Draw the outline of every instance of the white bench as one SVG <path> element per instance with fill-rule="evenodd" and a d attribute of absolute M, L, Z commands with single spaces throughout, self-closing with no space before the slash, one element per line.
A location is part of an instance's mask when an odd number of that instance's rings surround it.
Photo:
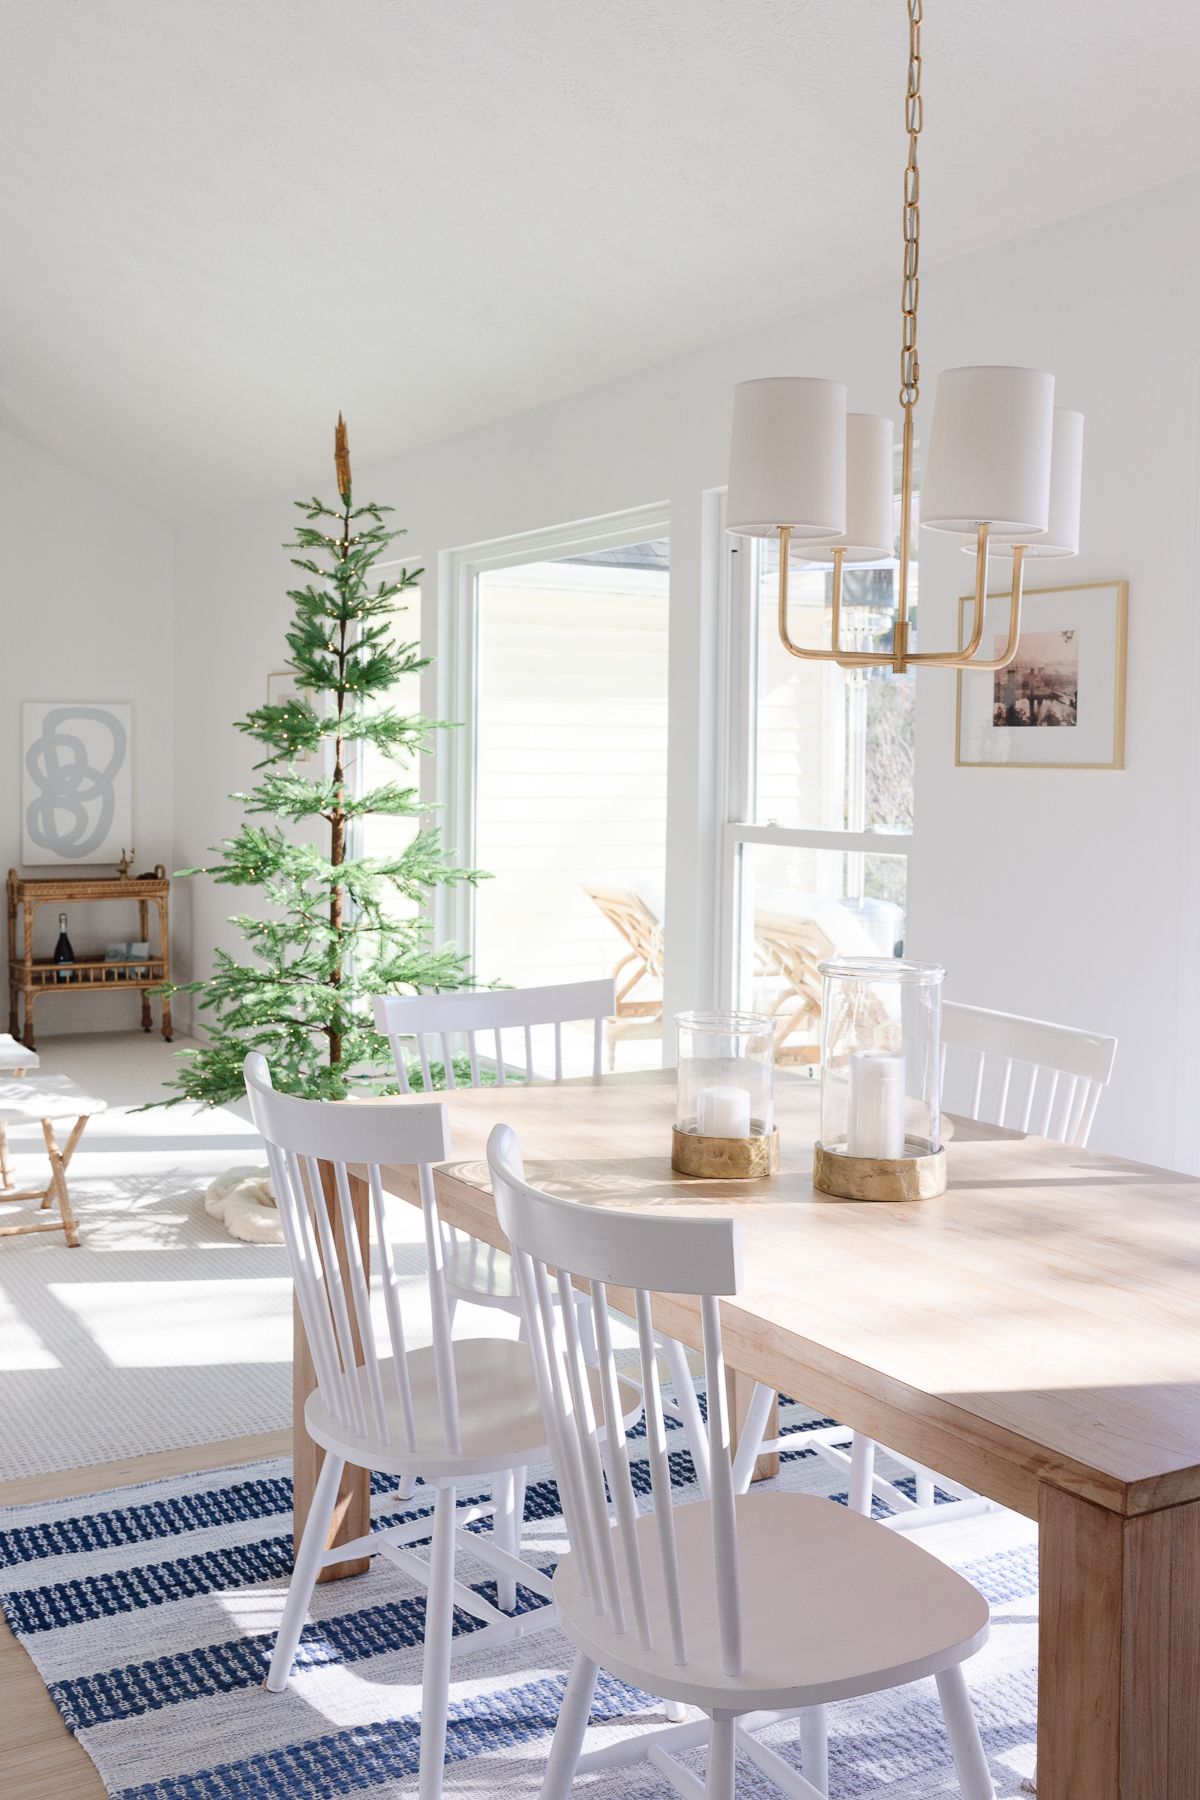
<path fill-rule="evenodd" d="M 107 1109 L 107 1102 L 88 1093 L 64 1075 L 14 1076 L 11 1071 L 39 1066 L 36 1054 L 6 1035 L 0 1038 L 0 1202 L 39 1201 L 43 1210 L 57 1200 L 60 1219 L 0 1226 L 0 1236 L 63 1229 L 69 1247 L 79 1246 L 78 1230 L 66 1183 L 66 1171 L 90 1117 Z M 50 1179 L 44 1188 L 15 1190 L 7 1145 L 7 1125 L 29 1121 L 40 1121 L 50 1163 Z M 65 1144 L 60 1147 L 55 1126 L 69 1120 L 73 1122 Z"/>
<path fill-rule="evenodd" d="M 20 1042 L 9 1033 L 0 1033 L 0 1077 L 22 1075 L 40 1066 L 38 1054 Z M 6 1127 L 4 1121 L 0 1119 L 0 1190 L 11 1190 L 14 1186 L 13 1172 L 8 1152 Z"/>
<path fill-rule="evenodd" d="M 19 1074 L 39 1067 L 39 1055 L 8 1033 L 0 1033 L 0 1072 Z"/>

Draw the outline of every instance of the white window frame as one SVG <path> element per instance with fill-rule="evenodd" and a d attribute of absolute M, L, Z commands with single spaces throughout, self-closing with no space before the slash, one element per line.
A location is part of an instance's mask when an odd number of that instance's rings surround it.
<path fill-rule="evenodd" d="M 720 689 L 724 699 L 718 730 L 721 747 L 722 823 L 717 846 L 714 889 L 715 983 L 719 1006 L 732 1007 L 740 995 L 739 959 L 743 943 L 741 909 L 741 863 L 743 846 L 755 844 L 904 857 L 910 866 L 919 846 L 915 825 L 912 832 L 854 831 L 790 827 L 754 820 L 755 733 L 757 728 L 757 617 L 753 541 L 727 533 L 725 496 L 709 510 L 709 529 L 720 539 L 709 546 L 714 565 L 722 569 L 718 600 L 718 633 L 728 677 Z"/>
<path fill-rule="evenodd" d="M 436 604 L 436 644 L 425 653 L 434 655 L 435 717 L 461 723 L 441 737 L 433 774 L 433 797 L 445 840 L 461 864 L 475 867 L 477 835 L 477 786 L 479 667 L 479 577 L 490 571 L 526 563 L 565 557 L 670 535 L 670 508 L 665 502 L 442 552 L 438 560 Z M 473 963 L 475 947 L 475 889 L 470 883 L 436 890 L 432 917 L 436 940 L 458 942 Z"/>

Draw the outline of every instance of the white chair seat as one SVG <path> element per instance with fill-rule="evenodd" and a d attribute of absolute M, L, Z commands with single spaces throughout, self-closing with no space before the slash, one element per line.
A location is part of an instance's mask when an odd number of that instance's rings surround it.
<path fill-rule="evenodd" d="M 11 1123 L 21 1120 L 74 1119 L 93 1115 L 107 1110 L 107 1101 L 88 1093 L 64 1075 L 39 1075 L 27 1078 L 0 1080 L 0 1121 Z"/>
<path fill-rule="evenodd" d="M 612 1674 L 651 1693 L 706 1708 L 745 1711 L 803 1708 L 882 1690 L 952 1668 L 979 1650 L 988 1637 L 988 1603 L 969 1582 L 911 1541 L 879 1528 L 873 1521 L 815 1496 L 770 1492 L 741 1496 L 736 1501 L 745 1666 L 737 1677 L 722 1673 L 713 1562 L 711 1505 L 702 1501 L 674 1508 L 689 1660 L 684 1670 L 674 1667 L 661 1562 L 654 1548 L 657 1525 L 653 1512 L 639 1517 L 637 1528 L 654 1649 L 642 1648 L 634 1621 L 623 1562 L 618 1561 L 630 1628 L 621 1635 L 580 1591 L 577 1558 L 570 1553 L 559 1562 L 553 1584 L 555 1602 L 574 1642 Z"/>
<path fill-rule="evenodd" d="M 21 1043 L 9 1033 L 0 1033 L 0 1070 L 30 1070 L 39 1068 L 39 1057 L 37 1053 Z"/>
<path fill-rule="evenodd" d="M 409 1453 L 392 1358 L 379 1360 L 389 1441 L 373 1431 L 365 1435 L 348 1432 L 314 1390 L 305 1406 L 305 1425 L 310 1436 L 323 1447 L 359 1465 L 402 1476 L 419 1473 L 432 1480 L 448 1474 L 468 1476 L 474 1463 L 480 1475 L 522 1467 L 549 1454 L 531 1351 L 522 1341 L 479 1337 L 452 1340 L 459 1404 L 460 1451 L 447 1450 L 440 1414 L 434 1350 L 429 1346 L 409 1353 L 407 1361 L 418 1450 Z M 641 1413 L 641 1391 L 630 1383 L 621 1382 L 621 1406 L 628 1427 Z M 358 1368 L 357 1377 L 366 1419 L 375 1419 L 366 1369 Z M 588 1372 L 597 1413 L 601 1404 L 598 1371 Z"/>
<path fill-rule="evenodd" d="M 519 1297 L 512 1260 L 508 1254 L 484 1243 L 464 1232 L 450 1230 L 444 1232 L 444 1266 L 447 1289 L 456 1298 L 476 1304 L 497 1306 L 509 1312 L 519 1312 Z"/>

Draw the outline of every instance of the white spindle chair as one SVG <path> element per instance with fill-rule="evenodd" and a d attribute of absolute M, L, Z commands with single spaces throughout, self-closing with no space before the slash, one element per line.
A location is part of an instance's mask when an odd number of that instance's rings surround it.
<path fill-rule="evenodd" d="M 942 1058 L 943 1104 L 956 1113 L 1079 1148 L 1087 1147 L 1100 1096 L 1111 1077 L 1117 1045 L 1115 1037 L 948 1001 L 942 1008 Z M 953 1084 L 946 1094 L 948 1074 L 952 1085 L 956 1077 L 967 1076 L 961 1094 Z"/>
<path fill-rule="evenodd" d="M 484 1073 L 493 1072 L 499 1088 L 512 1080 L 564 1080 L 563 1024 L 592 1023 L 592 1075 L 601 1075 L 604 1029 L 616 1006 L 614 980 L 607 978 L 523 989 L 470 991 L 412 996 L 378 996 L 373 1001 L 376 1029 L 389 1040 L 402 1092 L 410 1092 L 409 1060 L 416 1051 L 426 1092 L 431 1089 L 434 1065 L 441 1063 L 447 1088 L 463 1086 L 454 1069 L 455 1060 L 467 1060 L 470 1087 L 480 1087 Z M 499 1308 L 523 1318 L 511 1261 L 505 1253 L 453 1228 L 444 1227 L 445 1275 L 452 1317 L 459 1301 Z M 707 1479 L 704 1427 L 686 1355 L 681 1345 L 664 1338 L 660 1344 L 676 1395 L 672 1410 L 680 1420 L 702 1489 Z M 541 1072 L 537 1031 L 553 1025 L 553 1075 Z M 585 1345 L 591 1357 L 591 1312 L 586 1295 L 577 1296 Z M 524 1471 L 517 1473 L 514 1504 L 519 1522 L 524 1516 Z"/>
<path fill-rule="evenodd" d="M 485 1623 L 461 1642 L 472 1650 L 543 1628 L 553 1621 L 553 1607 L 513 1619 L 454 1577 L 456 1537 L 496 1573 L 515 1605 L 515 1583 L 550 1599 L 550 1581 L 516 1555 L 519 1536 L 511 1505 L 513 1472 L 549 1454 L 530 1346 L 511 1339 L 452 1339 L 432 1167 L 450 1151 L 446 1114 L 441 1104 L 339 1104 L 306 1100 L 274 1091 L 266 1060 L 256 1052 L 245 1059 L 244 1073 L 253 1121 L 264 1140 L 296 1291 L 318 1383 L 305 1408 L 305 1429 L 325 1454 L 297 1558 L 266 1683 L 275 1692 L 285 1688 L 319 1570 L 348 1558 L 379 1554 L 427 1586 L 419 1800 L 437 1800 L 441 1786 L 455 1604 Z M 431 1536 L 428 1516 L 325 1549 L 345 1463 L 413 1480 L 419 1475 L 436 1492 L 429 1563 L 408 1547 Z M 432 1344 L 410 1349 L 386 1217 L 380 1166 L 417 1167 L 427 1255 Z M 507 1474 L 508 1520 L 495 1517 L 493 1534 L 466 1533 L 466 1527 L 494 1510 L 485 1504 L 456 1510 L 456 1484 L 494 1476 Z M 365 1169 L 374 1254 L 369 1272 L 355 1226 L 349 1169 Z M 624 1385 L 616 1403 L 630 1423 L 640 1416 L 640 1394 Z M 376 1323 L 390 1345 L 390 1357 L 378 1353 Z"/>
<path fill-rule="evenodd" d="M 942 1007 L 941 1075 L 943 1108 L 963 1116 L 1081 1148 L 1087 1146 L 1101 1093 L 1110 1080 L 1117 1047 L 1116 1037 L 948 1001 Z M 893 1509 L 887 1523 L 902 1531 L 987 1510 L 991 1504 L 966 1488 L 897 1453 L 887 1452 L 915 1474 L 915 1498 L 911 1498 L 875 1470 L 875 1443 L 842 1427 L 824 1427 L 791 1441 L 788 1447 L 811 1446 L 848 1476 L 850 1507 L 868 1514 L 875 1494 Z M 756 1391 L 751 1399 L 747 1430 L 765 1425 L 771 1394 Z M 954 1497 L 935 1505 L 935 1487 Z M 789 1440 L 775 1440 L 762 1448 L 776 1450 Z"/>
<path fill-rule="evenodd" d="M 909 1540 L 879 1530 L 860 1516 L 815 1496 L 769 1491 L 745 1493 L 731 1457 L 718 1299 L 739 1289 L 739 1228 L 733 1220 L 608 1210 L 556 1198 L 527 1184 L 514 1131 L 498 1125 L 487 1150 L 499 1217 L 512 1247 L 570 1541 L 552 1584 L 560 1622 L 578 1650 L 544 1777 L 541 1800 L 563 1800 L 577 1775 L 628 1757 L 612 1750 L 580 1755 L 599 1665 L 638 1688 L 702 1709 L 708 1719 L 646 1734 L 639 1747 L 682 1796 L 732 1800 L 737 1749 L 794 1800 L 824 1800 L 827 1790 L 825 1704 L 935 1676 L 962 1794 L 969 1800 L 992 1800 L 994 1791 L 960 1667 L 988 1638 L 988 1603 L 966 1580 Z M 686 1293 L 699 1298 L 708 1396 L 709 1498 L 676 1507 L 672 1500 L 650 1291 Z M 653 1509 L 639 1515 L 629 1469 L 607 1310 L 607 1284 L 633 1291 L 644 1392 Z M 556 1304 L 574 1277 L 590 1284 L 603 1404 L 594 1406 L 573 1305 Z M 798 1713 L 804 1775 L 755 1738 L 754 1729 Z M 708 1736 L 708 1781 L 703 1785 L 674 1758 Z"/>
<path fill-rule="evenodd" d="M 500 1088 L 513 1078 L 523 1082 L 564 1079 L 563 1024 L 592 1024 L 592 1074 L 601 1075 L 604 1025 L 615 1007 L 615 983 L 609 978 L 521 989 L 469 991 L 411 996 L 381 995 L 373 1000 L 376 1030 L 389 1040 L 402 1093 L 410 1092 L 409 1062 L 415 1049 L 425 1091 L 431 1092 L 433 1065 L 441 1063 L 447 1090 L 461 1086 L 454 1064 L 465 1059 L 470 1073 L 466 1086 L 480 1087 L 485 1073 L 493 1073 Z M 521 1310 L 510 1260 L 505 1254 L 453 1228 L 444 1228 L 446 1284 L 452 1312 L 460 1300 L 499 1308 L 520 1317 Z M 553 1076 L 538 1071 L 540 1044 L 533 1033 L 553 1026 Z"/>

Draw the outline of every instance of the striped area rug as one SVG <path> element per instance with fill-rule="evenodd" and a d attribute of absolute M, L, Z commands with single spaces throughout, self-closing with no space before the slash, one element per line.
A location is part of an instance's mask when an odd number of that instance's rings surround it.
<path fill-rule="evenodd" d="M 420 1590 L 379 1559 L 362 1578 L 320 1587 L 288 1692 L 272 1696 L 261 1687 L 284 1595 L 290 1560 L 290 1468 L 282 1460 L 163 1481 L 75 1500 L 0 1511 L 0 1603 L 15 1635 L 34 1660 L 59 1711 L 119 1800 L 298 1800 L 360 1793 L 382 1800 L 416 1791 L 423 1603 Z M 473 1620 L 458 1615 L 445 1793 L 483 1800 L 495 1795 L 535 1796 L 573 1653 L 556 1629 L 498 1648 L 470 1650 Z M 922 1542 L 974 1579 L 994 1607 L 993 1640 L 967 1670 L 1000 1796 L 1016 1796 L 1035 1765 L 1036 1544 L 1032 1525 L 1000 1512 L 925 1531 Z M 932 1681 L 831 1709 L 831 1797 L 928 1800 L 957 1794 Z M 602 1676 L 587 1747 L 625 1739 L 663 1724 L 661 1703 Z M 803 1441 L 814 1416 L 794 1406 L 784 1416 L 793 1444 L 777 1484 L 842 1500 L 835 1474 Z M 557 1491 L 548 1469 L 530 1471 L 525 1551 L 547 1565 L 563 1541 Z M 642 1761 L 579 1780 L 577 1793 L 624 1800 L 667 1800 L 673 1790 Z M 424 1508 L 397 1502 L 394 1481 L 375 1477 L 372 1504 L 377 1521 L 395 1522 Z M 744 1759 L 738 1772 L 738 1795 L 772 1797 L 778 1792 Z M 695 1495 L 688 1453 L 677 1449 L 670 1462 L 681 1502 Z M 800 1766 L 794 1727 L 777 1725 L 765 1740 Z M 459 1574 L 495 1599 L 485 1568 L 462 1557 Z M 683 1760 L 702 1771 L 702 1750 Z"/>

